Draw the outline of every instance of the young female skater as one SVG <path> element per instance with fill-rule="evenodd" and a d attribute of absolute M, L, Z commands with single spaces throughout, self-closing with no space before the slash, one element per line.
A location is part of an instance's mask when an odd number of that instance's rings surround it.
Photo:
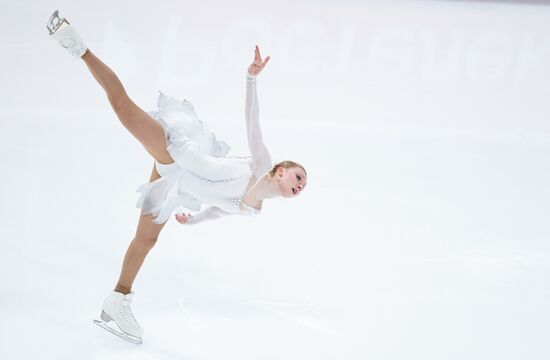
<path fill-rule="evenodd" d="M 293 161 L 284 161 L 273 165 L 268 150 L 263 142 L 259 121 L 259 110 L 256 91 L 256 77 L 268 62 L 269 55 L 263 62 L 257 45 L 254 60 L 248 68 L 246 75 L 246 108 L 245 112 L 248 143 L 251 157 L 226 157 L 230 147 L 215 136 L 197 116 L 191 103 L 186 100 L 180 101 L 160 93 L 158 99 L 158 111 L 145 112 L 130 99 L 116 74 L 88 49 L 72 25 L 55 11 L 50 18 L 47 28 L 51 37 L 55 39 L 75 57 L 83 59 L 93 76 L 104 90 L 113 109 L 120 121 L 143 146 L 155 160 L 149 182 L 140 186 L 137 191 L 141 193 L 137 206 L 142 209 L 135 234 L 125 255 L 120 276 L 114 290 L 103 302 L 101 321 L 93 320 L 96 324 L 131 342 L 141 343 L 143 330 L 133 315 L 130 307 L 134 292 L 131 286 L 146 256 L 156 242 L 163 227 L 173 213 L 181 224 L 194 224 L 232 214 L 252 215 L 260 213 L 264 199 L 279 197 L 295 197 L 306 187 L 307 174 L 303 166 Z M 116 330 L 107 324 L 112 319 L 122 332 Z M 182 208 L 199 212 L 194 215 L 182 212 Z M 202 204 L 209 206 L 200 211 Z"/>

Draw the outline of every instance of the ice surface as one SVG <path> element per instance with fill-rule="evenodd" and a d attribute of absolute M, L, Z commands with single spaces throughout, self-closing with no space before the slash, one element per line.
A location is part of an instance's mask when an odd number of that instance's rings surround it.
<path fill-rule="evenodd" d="M 82 2 L 3 1 L 0 80 L 1 225 L 0 230 L 0 359 L 286 359 L 438 359 L 548 359 L 550 355 L 550 224 L 550 122 L 548 102 L 550 71 L 550 7 L 541 2 L 455 1 L 305 1 L 293 2 L 231 1 Z M 55 8 L 77 28 L 87 45 L 119 75 L 132 99 L 146 110 L 154 109 L 158 91 L 192 102 L 199 117 L 238 155 L 247 155 L 244 116 L 245 71 L 252 59 L 255 43 L 270 61 L 257 80 L 263 136 L 275 160 L 293 159 L 307 166 L 309 187 L 297 199 L 265 201 L 261 217 L 230 217 L 188 228 L 170 219 L 134 283 L 133 312 L 145 330 L 142 345 L 134 346 L 97 328 L 91 320 L 100 316 L 101 304 L 117 280 L 125 251 L 135 232 L 139 211 L 135 206 L 138 186 L 149 178 L 154 161 L 118 121 L 101 89 L 81 61 L 74 59 L 47 36 L 46 23 Z"/>

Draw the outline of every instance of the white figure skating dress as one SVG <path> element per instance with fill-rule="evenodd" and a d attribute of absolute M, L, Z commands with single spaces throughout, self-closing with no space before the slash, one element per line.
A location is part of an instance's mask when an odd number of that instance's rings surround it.
<path fill-rule="evenodd" d="M 203 204 L 211 206 L 198 214 L 193 215 L 189 220 L 190 224 L 225 215 L 236 214 L 250 215 L 261 214 L 259 210 L 248 205 L 241 200 L 253 178 L 257 180 L 272 168 L 271 159 L 263 144 L 258 121 L 259 114 L 255 84 L 256 76 L 247 73 L 247 85 L 246 114 L 248 137 L 251 153 L 260 153 L 264 156 L 227 157 L 230 147 L 224 142 L 219 140 L 197 116 L 191 103 L 187 100 L 179 101 L 160 92 L 158 99 L 158 110 L 147 112 L 164 127 L 167 145 L 167 150 L 175 162 L 171 164 L 154 163 L 161 178 L 141 185 L 137 190 L 141 194 L 136 206 L 143 209 L 144 213 L 154 215 L 154 223 L 161 224 L 167 221 L 175 212 L 183 212 L 187 209 L 198 212 Z M 254 150 L 262 147 L 262 152 Z"/>

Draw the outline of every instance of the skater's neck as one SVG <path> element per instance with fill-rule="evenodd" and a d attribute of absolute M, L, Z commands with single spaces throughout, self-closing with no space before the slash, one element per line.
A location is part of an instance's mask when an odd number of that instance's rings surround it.
<path fill-rule="evenodd" d="M 260 203 L 265 199 L 278 197 L 282 196 L 282 192 L 280 188 L 279 184 L 276 179 L 268 174 L 264 174 L 254 186 L 251 190 L 253 199 Z"/>

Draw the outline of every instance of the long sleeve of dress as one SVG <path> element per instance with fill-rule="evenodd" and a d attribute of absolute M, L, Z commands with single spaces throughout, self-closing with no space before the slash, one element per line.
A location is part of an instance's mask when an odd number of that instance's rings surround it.
<path fill-rule="evenodd" d="M 253 170 L 254 174 L 257 179 L 262 175 L 271 169 L 271 157 L 268 150 L 264 144 L 259 119 L 259 110 L 256 86 L 256 76 L 251 74 L 247 70 L 246 79 L 246 106 L 245 113 L 247 129 L 247 135 L 250 153 L 253 160 Z"/>
<path fill-rule="evenodd" d="M 218 218 L 229 215 L 233 215 L 235 213 L 228 212 L 220 208 L 214 206 L 210 206 L 196 214 L 191 216 L 187 221 L 186 224 L 194 225 L 204 221 L 210 220 Z"/>

